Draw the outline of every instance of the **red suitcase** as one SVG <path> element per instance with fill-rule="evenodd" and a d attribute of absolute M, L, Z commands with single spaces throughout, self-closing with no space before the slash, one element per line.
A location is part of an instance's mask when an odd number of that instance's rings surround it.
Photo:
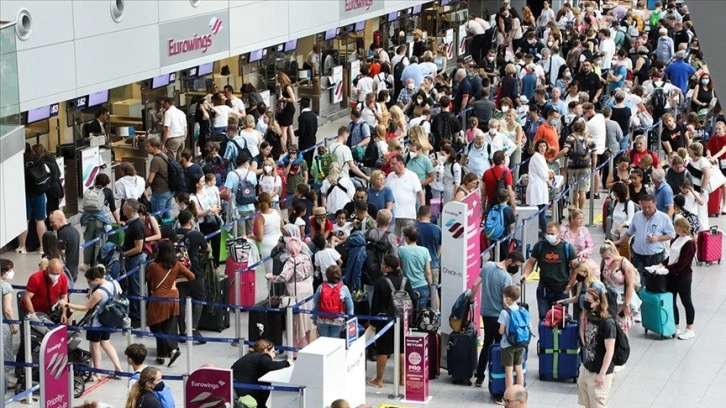
<path fill-rule="evenodd" d="M 720 215 L 721 210 L 722 186 L 720 188 L 709 194 L 708 209 L 708 217 L 716 217 Z"/>
<path fill-rule="evenodd" d="M 429 379 L 435 379 L 440 375 L 441 371 L 440 363 L 441 359 L 441 336 L 439 332 L 435 333 L 428 333 L 428 351 L 429 373 Z"/>
<path fill-rule="evenodd" d="M 240 263 L 235 261 L 230 257 L 228 257 L 225 262 L 225 272 L 231 285 L 229 293 L 229 304 L 235 304 L 235 285 L 240 285 L 240 306 L 255 306 L 255 269 L 247 271 L 246 270 L 248 263 L 244 262 Z"/>
<path fill-rule="evenodd" d="M 716 262 L 720 264 L 722 256 L 722 248 L 723 232 L 716 227 L 712 227 L 709 231 L 702 231 L 698 233 L 697 264 L 699 265 L 703 263 L 712 263 Z"/>
<path fill-rule="evenodd" d="M 607 218 L 610 214 L 609 213 L 609 208 L 611 200 L 611 198 L 610 197 L 606 197 L 603 204 L 602 215 L 602 228 L 603 232 L 607 234 Z"/>

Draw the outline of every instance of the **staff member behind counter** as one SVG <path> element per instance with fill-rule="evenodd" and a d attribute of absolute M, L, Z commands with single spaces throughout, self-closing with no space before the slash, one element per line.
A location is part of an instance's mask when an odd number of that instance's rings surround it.
<path fill-rule="evenodd" d="M 92 135 L 106 135 L 105 124 L 109 117 L 109 113 L 106 108 L 102 108 L 97 111 L 95 115 L 95 119 L 85 124 L 83 128 L 84 132 L 83 136 L 86 138 L 90 137 Z"/>

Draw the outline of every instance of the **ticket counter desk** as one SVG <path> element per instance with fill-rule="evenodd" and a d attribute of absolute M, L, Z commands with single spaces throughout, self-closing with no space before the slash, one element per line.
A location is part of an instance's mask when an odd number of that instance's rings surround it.
<path fill-rule="evenodd" d="M 309 85 L 300 85 L 297 90 L 299 98 L 306 97 L 310 98 L 312 103 L 312 109 L 322 119 L 331 121 L 349 114 L 348 106 L 341 103 L 334 103 L 335 84 L 330 83 L 329 78 L 324 76 L 320 78 L 314 78 Z"/>
<path fill-rule="evenodd" d="M 112 143 L 112 147 L 114 152 L 115 158 L 117 162 L 129 162 L 133 164 L 138 176 L 147 178 L 151 157 L 145 149 L 147 137 L 154 138 L 159 138 L 161 135 L 153 133 L 148 135 L 143 132 L 139 132 L 133 137 L 125 137 Z M 117 173 L 116 178 L 120 177 Z"/>
<path fill-rule="evenodd" d="M 327 407 L 338 398 L 345 398 L 353 407 L 365 403 L 365 390 L 366 386 L 365 371 L 365 338 L 360 338 L 354 341 L 346 351 L 346 340 L 326 337 L 320 337 L 298 352 L 298 357 L 294 366 L 270 372 L 258 380 L 268 382 L 273 386 L 306 386 L 306 402 L 308 407 Z M 294 407 L 301 406 L 298 393 L 272 390 L 269 407 Z"/>

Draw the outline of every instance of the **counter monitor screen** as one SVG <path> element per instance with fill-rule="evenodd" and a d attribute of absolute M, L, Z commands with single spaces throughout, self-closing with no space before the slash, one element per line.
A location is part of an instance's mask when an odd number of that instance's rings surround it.
<path fill-rule="evenodd" d="M 255 62 L 261 60 L 262 58 L 263 49 L 259 49 L 251 52 L 248 58 L 248 62 Z"/>
<path fill-rule="evenodd" d="M 334 28 L 334 29 L 327 30 L 325 33 L 324 39 L 326 40 L 330 40 L 334 39 L 337 35 L 337 29 Z"/>
<path fill-rule="evenodd" d="M 414 15 L 420 14 L 422 9 L 422 6 L 420 5 L 415 5 L 417 6 L 413 6 L 413 10 L 411 14 Z"/>
<path fill-rule="evenodd" d="M 155 89 L 163 87 L 168 85 L 169 83 L 169 74 L 163 74 L 152 79 L 152 89 Z"/>
<path fill-rule="evenodd" d="M 284 48 L 284 44 L 278 44 L 276 48 L 277 53 L 283 53 L 285 52 Z"/>
<path fill-rule="evenodd" d="M 108 102 L 109 95 L 109 91 L 107 90 L 89 94 L 88 106 L 90 107 L 100 105 Z"/>
<path fill-rule="evenodd" d="M 441 0 L 440 5 L 443 6 L 448 5 L 450 2 L 451 4 L 451 0 Z"/>
<path fill-rule="evenodd" d="M 31 123 L 36 122 L 50 118 L 50 105 L 46 105 L 48 106 L 44 106 L 27 111 L 27 124 Z"/>
<path fill-rule="evenodd" d="M 210 63 L 203 64 L 198 67 L 197 72 L 197 76 L 199 77 L 207 75 L 212 73 L 213 71 L 214 66 L 214 62 L 208 62 Z"/>
<path fill-rule="evenodd" d="M 392 22 L 398 19 L 398 12 L 390 12 L 388 16 L 388 22 Z"/>
<path fill-rule="evenodd" d="M 295 51 L 296 49 L 297 43 L 297 39 L 295 39 L 293 40 L 287 41 L 284 45 L 284 52 L 288 52 Z"/>
<path fill-rule="evenodd" d="M 358 22 L 355 24 L 355 28 L 354 31 L 357 32 L 364 31 L 366 20 Z"/>

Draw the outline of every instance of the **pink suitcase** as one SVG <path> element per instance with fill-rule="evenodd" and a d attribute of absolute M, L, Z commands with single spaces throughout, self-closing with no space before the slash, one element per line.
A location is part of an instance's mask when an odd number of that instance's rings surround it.
<path fill-rule="evenodd" d="M 703 263 L 721 263 L 722 253 L 722 248 L 723 232 L 716 227 L 712 227 L 711 230 L 699 232 L 698 237 L 697 260 L 697 264 L 700 265 Z"/>
<path fill-rule="evenodd" d="M 725 187 L 721 187 L 709 194 L 708 209 L 708 217 L 717 217 L 720 215 L 722 202 L 721 203 L 722 193 L 722 188 Z"/>
<path fill-rule="evenodd" d="M 229 304 L 235 304 L 235 285 L 240 285 L 240 306 L 254 306 L 255 302 L 255 270 L 244 271 L 249 263 L 245 262 L 240 263 L 235 261 L 230 257 L 228 257 L 225 262 L 225 272 L 231 285 L 229 293 Z"/>

